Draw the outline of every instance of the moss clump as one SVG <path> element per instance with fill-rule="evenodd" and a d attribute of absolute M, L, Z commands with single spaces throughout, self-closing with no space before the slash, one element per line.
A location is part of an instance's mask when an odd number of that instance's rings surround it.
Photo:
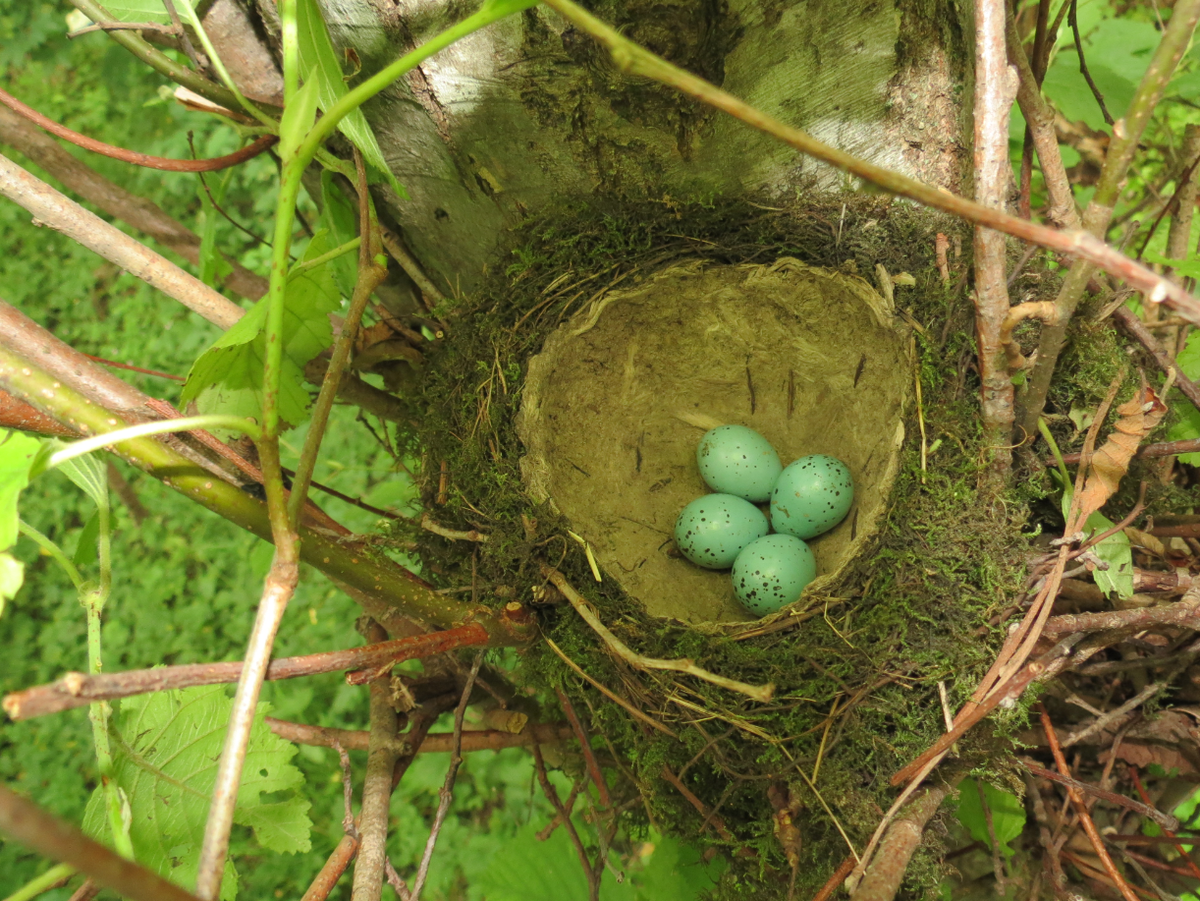
<path fill-rule="evenodd" d="M 972 308 L 965 291 L 966 260 L 955 258 L 948 282 L 940 277 L 934 257 L 935 232 L 954 233 L 956 225 L 897 201 L 846 195 L 783 211 L 739 203 L 585 206 L 531 224 L 513 239 L 509 266 L 494 270 L 479 293 L 448 311 L 449 337 L 428 362 L 421 395 L 422 428 L 408 438 L 423 461 L 420 478 L 427 507 L 443 526 L 486 530 L 493 538 L 468 548 L 427 534 L 414 536 L 430 577 L 449 587 L 476 584 L 485 604 L 546 596 L 542 563 L 556 567 L 601 610 L 607 627 L 641 655 L 689 659 L 710 671 L 747 682 L 776 684 L 775 699 L 764 705 L 678 674 L 638 672 L 618 663 L 569 605 L 545 606 L 540 613 L 544 634 L 578 667 L 664 728 L 652 728 L 585 682 L 543 642 L 524 655 L 524 674 L 531 684 L 563 690 L 591 715 L 591 724 L 647 803 L 630 807 L 631 829 L 651 818 L 657 827 L 716 846 L 734 862 L 721 892 L 730 896 L 773 898 L 790 874 L 773 832 L 767 785 L 783 782 L 805 804 L 798 823 L 805 840 L 795 893 L 812 895 L 847 853 L 840 829 L 860 849 L 893 797 L 887 780 L 943 731 L 937 682 L 944 681 L 956 709 L 971 692 L 1000 644 L 999 612 L 1022 591 L 1025 506 L 1016 496 L 984 499 L 974 489 L 985 453 L 979 439 Z M 766 627 L 711 633 L 649 616 L 610 579 L 595 582 L 581 547 L 565 533 L 570 524 L 524 494 L 518 461 L 523 452 L 514 427 L 528 357 L 538 351 L 546 335 L 607 285 L 633 283 L 669 265 L 696 257 L 721 263 L 768 262 L 783 256 L 873 280 L 878 267 L 913 275 L 916 285 L 896 289 L 895 307 L 913 326 L 925 443 L 916 416 L 909 421 L 900 474 L 875 548 L 857 560 L 850 577 L 822 608 Z M 981 727 L 960 743 L 960 754 L 979 760 L 999 741 Z M 709 811 L 707 821 L 662 775 L 668 767 Z"/>

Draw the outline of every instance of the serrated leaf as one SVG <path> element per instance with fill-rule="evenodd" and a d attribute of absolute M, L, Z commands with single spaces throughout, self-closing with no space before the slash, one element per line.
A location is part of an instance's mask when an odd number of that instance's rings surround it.
<path fill-rule="evenodd" d="M 357 236 L 357 214 L 344 192 L 334 182 L 333 173 L 323 169 L 321 176 L 323 209 L 318 225 L 329 230 L 331 246 L 335 247 L 345 244 Z M 352 296 L 357 276 L 356 255 L 345 254 L 330 261 L 330 269 L 339 290 L 345 298 Z"/>
<path fill-rule="evenodd" d="M 20 493 L 28 484 L 31 471 L 38 457 L 43 442 L 19 432 L 0 430 L 0 551 L 5 550 L 15 543 L 18 533 L 18 505 Z"/>
<path fill-rule="evenodd" d="M 208 808 L 232 703 L 223 686 L 208 686 L 123 699 L 115 730 L 120 739 L 114 746 L 114 779 L 128 797 L 132 817 L 130 835 L 137 861 L 189 890 L 194 885 Z M 298 749 L 274 735 L 262 720 L 268 706 L 260 703 L 250 737 L 234 820 L 251 827 L 264 847 L 289 852 L 309 850 L 308 802 L 292 792 L 303 783 L 303 774 L 288 762 Z M 104 839 L 107 827 L 101 788 L 96 789 L 84 815 L 84 831 Z M 222 884 L 221 901 L 232 901 L 236 893 L 236 871 L 228 863 Z M 263 805 L 262 795 L 287 791 L 290 797 Z M 252 812 L 265 806 L 271 809 L 257 813 Z"/>
<path fill-rule="evenodd" d="M 986 783 L 980 783 L 973 779 L 967 779 L 961 782 L 958 801 L 958 816 L 973 838 L 991 847 L 992 843 L 980 797 L 979 785 L 982 784 L 983 794 L 992 818 L 992 832 L 1003 854 L 1008 858 L 1017 852 L 1008 847 L 1008 842 L 1020 836 L 1024 828 L 1026 817 L 1024 807 L 1015 795 Z"/>
<path fill-rule="evenodd" d="M 310 71 L 303 85 L 286 104 L 280 123 L 279 156 L 285 164 L 291 160 L 301 142 L 311 129 L 315 120 L 318 97 L 318 85 L 314 72 Z"/>
<path fill-rule="evenodd" d="M 1179 276 L 1194 278 L 1200 278 L 1200 259 L 1194 258 L 1186 260 L 1176 260 L 1168 258 L 1159 253 L 1149 250 L 1143 255 L 1147 261 L 1171 267 Z"/>
<path fill-rule="evenodd" d="M 96 454 L 87 454 L 83 456 L 72 458 L 60 464 L 58 468 L 78 487 L 88 495 L 98 507 L 108 506 L 107 483 L 107 474 L 105 465 L 98 459 Z"/>
<path fill-rule="evenodd" d="M 315 0 L 298 0 L 297 9 L 298 45 L 301 70 L 310 73 L 309 78 L 316 81 L 318 88 L 318 103 L 321 111 L 328 111 L 348 90 L 337 55 Z M 362 153 L 365 161 L 388 179 L 389 184 L 401 198 L 407 198 L 407 193 L 388 167 L 376 138 L 360 108 L 355 109 L 340 120 L 337 127 Z"/>
<path fill-rule="evenodd" d="M 0 552 L 0 616 L 2 616 L 6 606 L 7 601 L 15 597 L 23 583 L 24 571 L 23 564 L 7 552 Z"/>
<path fill-rule="evenodd" d="M 181 395 L 183 404 L 195 400 L 201 413 L 221 413 L 248 417 L 257 421 L 261 416 L 263 397 L 263 364 L 266 343 L 265 328 L 268 299 L 263 298 L 201 356 L 192 367 Z M 332 343 L 332 327 L 327 315 L 340 307 L 340 296 L 326 264 L 306 271 L 287 281 L 283 330 L 283 356 L 278 409 L 284 422 L 295 425 L 305 418 L 310 396 L 303 383 L 303 367 Z M 326 252 L 326 237 L 319 231 L 310 242 L 302 259 L 308 260 Z"/>

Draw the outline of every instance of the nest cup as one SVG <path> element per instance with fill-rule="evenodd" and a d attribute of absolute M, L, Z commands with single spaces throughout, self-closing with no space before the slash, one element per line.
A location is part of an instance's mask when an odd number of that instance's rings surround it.
<path fill-rule="evenodd" d="M 675 519 L 687 503 L 708 491 L 697 470 L 696 448 L 705 430 L 721 424 L 741 424 L 757 430 L 773 444 L 785 465 L 807 454 L 829 454 L 847 463 L 855 482 L 855 503 L 843 523 L 810 542 L 819 572 L 796 606 L 833 594 L 878 530 L 898 468 L 905 406 L 914 379 L 910 337 L 888 301 L 862 280 L 783 258 L 772 265 L 720 265 L 699 261 L 661 271 L 634 289 L 605 294 L 549 335 L 540 354 L 530 359 L 516 428 L 526 450 L 520 471 L 530 497 L 564 515 L 588 544 L 605 577 L 614 579 L 651 614 L 695 625 L 744 621 L 753 617 L 736 600 L 728 572 L 702 570 L 677 555 L 672 538 Z"/>

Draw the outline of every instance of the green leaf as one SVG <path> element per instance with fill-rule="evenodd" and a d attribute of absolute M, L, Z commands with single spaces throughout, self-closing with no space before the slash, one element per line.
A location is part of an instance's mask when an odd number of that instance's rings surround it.
<path fill-rule="evenodd" d="M 107 470 L 96 454 L 88 454 L 67 460 L 58 467 L 73 483 L 87 494 L 98 507 L 107 507 L 109 502 L 107 491 Z"/>
<path fill-rule="evenodd" d="M 347 87 L 337 55 L 315 0 L 298 0 L 297 7 L 298 42 L 301 71 L 310 72 L 309 79 L 317 81 L 318 103 L 322 111 L 327 111 L 347 93 Z M 390 185 L 401 198 L 407 198 L 407 193 L 388 167 L 376 138 L 360 108 L 355 109 L 340 120 L 337 127 L 362 153 L 365 161 L 373 168 L 386 177 Z"/>
<path fill-rule="evenodd" d="M 199 277 L 204 283 L 217 288 L 232 271 L 232 267 L 216 247 L 216 234 L 219 215 L 214 204 L 224 204 L 224 196 L 233 170 L 231 168 L 225 178 L 217 180 L 217 184 L 212 187 L 212 198 L 204 189 L 202 185 L 197 185 L 197 196 L 201 204 L 200 225 L 201 243 L 199 253 Z"/>
<path fill-rule="evenodd" d="M 698 849 L 684 844 L 671 837 L 656 837 L 653 842 L 654 849 L 645 868 L 633 876 L 638 888 L 638 898 L 648 901 L 689 901 L 706 897 L 715 889 L 717 881 L 727 866 L 727 862 L 719 857 L 708 863 L 704 862 Z"/>
<path fill-rule="evenodd" d="M 302 86 L 286 105 L 280 123 L 280 133 L 279 154 L 285 165 L 293 157 L 300 143 L 311 129 L 315 120 L 318 95 L 315 73 L 310 71 Z"/>
<path fill-rule="evenodd" d="M 1168 439 L 1172 441 L 1200 439 L 1200 412 L 1189 403 L 1173 403 L 1172 407 L 1178 418 L 1168 431 Z M 1188 337 L 1184 347 L 1177 356 L 1176 363 L 1184 374 L 1194 380 L 1200 378 L 1200 333 L 1192 332 Z M 1179 461 L 1194 466 L 1200 466 L 1200 453 L 1178 454 Z M 1200 261 L 1195 262 L 1200 266 Z"/>
<path fill-rule="evenodd" d="M 1195 258 L 1188 260 L 1176 260 L 1168 258 L 1149 249 L 1144 255 L 1145 260 L 1171 267 L 1181 276 L 1195 278 L 1200 278 L 1200 259 Z"/>
<path fill-rule="evenodd" d="M 1153 51 L 1161 39 L 1158 30 L 1149 23 L 1123 19 L 1106 18 L 1089 30 L 1081 15 L 1081 30 L 1084 34 L 1084 57 L 1093 80 L 1104 98 L 1106 107 L 1115 119 L 1123 116 L 1148 65 Z M 1060 49 L 1045 76 L 1043 90 L 1068 120 L 1085 122 L 1094 129 L 1107 129 L 1098 104 L 1090 88 L 1080 72 L 1079 59 L 1070 29 L 1066 27 L 1059 38 Z"/>
<path fill-rule="evenodd" d="M 1024 828 L 1026 817 L 1025 810 L 1019 799 L 1010 793 L 986 783 L 981 783 L 973 779 L 967 779 L 961 782 L 958 799 L 958 814 L 960 821 L 974 839 L 985 843 L 988 847 L 992 846 L 986 818 L 980 799 L 978 786 L 982 784 L 984 797 L 991 815 L 994 834 L 1001 851 L 1005 857 L 1012 857 L 1016 852 L 1008 846 L 1008 842 L 1020 836 Z"/>
<path fill-rule="evenodd" d="M 536 6 L 539 0 L 485 0 L 479 13 L 487 13 L 502 17 Z"/>
<path fill-rule="evenodd" d="M 488 901 L 558 901 L 588 897 L 587 881 L 575 850 L 564 828 L 556 829 L 545 842 L 536 839 L 538 825 L 530 823 L 497 850 L 487 868 L 478 878 L 477 884 Z M 637 896 L 630 880 L 618 885 L 610 870 L 605 869 L 601 886 L 600 901 L 633 901 Z"/>
<path fill-rule="evenodd" d="M 195 400 L 201 413 L 219 413 L 243 416 L 257 421 L 261 416 L 263 394 L 262 387 L 267 298 L 263 298 L 201 356 L 192 367 L 181 395 L 183 404 Z M 305 418 L 310 395 L 303 382 L 303 367 L 332 343 L 332 328 L 328 316 L 341 305 L 340 295 L 325 264 L 305 271 L 287 282 L 283 331 L 284 355 L 281 376 L 279 406 L 281 418 L 293 426 Z M 307 260 L 320 255 L 327 249 L 325 235 L 319 231 L 309 243 L 302 259 Z"/>
<path fill-rule="evenodd" d="M 97 561 L 99 556 L 98 542 L 100 517 L 98 511 L 89 518 L 79 536 L 75 551 L 71 561 L 77 569 L 81 569 Z"/>
<path fill-rule="evenodd" d="M 0 615 L 3 615 L 7 601 L 13 598 L 22 586 L 24 578 L 24 568 L 22 563 L 6 552 L 0 552 Z"/>
<path fill-rule="evenodd" d="M 18 533 L 18 502 L 20 493 L 28 484 L 32 468 L 38 459 L 42 444 L 39 440 L 17 431 L 0 430 L 0 551 L 7 550 L 15 543 Z"/>
<path fill-rule="evenodd" d="M 232 703 L 223 686 L 210 686 L 123 699 L 114 729 L 121 740 L 114 747 L 114 777 L 128 798 L 132 815 L 130 833 L 137 861 L 189 890 L 194 885 L 209 803 Z M 270 850 L 295 853 L 310 851 L 308 803 L 295 792 L 304 782 L 302 773 L 288 762 L 298 749 L 274 735 L 262 720 L 268 706 L 260 703 L 251 734 L 238 795 L 235 822 L 252 827 L 259 842 Z M 84 817 L 84 831 L 95 837 L 106 836 L 102 788 L 95 789 Z M 221 901 L 232 901 L 236 894 L 237 876 L 232 864 L 227 864 L 221 888 Z M 263 803 L 263 794 L 285 792 L 287 797 Z"/>
<path fill-rule="evenodd" d="M 323 169 L 321 177 L 323 210 L 317 226 L 330 230 L 330 244 L 334 247 L 341 246 L 356 237 L 358 233 L 356 211 L 345 194 L 334 181 L 333 173 Z M 330 261 L 330 269 L 339 290 L 346 297 L 351 297 L 357 277 L 356 255 L 345 254 Z"/>
<path fill-rule="evenodd" d="M 125 22 L 155 22 L 161 24 L 170 24 L 170 17 L 161 0 L 115 0 L 111 2 L 105 1 L 104 8 L 112 15 L 113 19 Z"/>
<path fill-rule="evenodd" d="M 1095 583 L 1107 596 L 1115 592 L 1121 598 L 1133 597 L 1133 564 L 1130 541 L 1122 530 L 1106 538 L 1091 549 L 1098 559 L 1108 564 L 1108 570 L 1095 569 L 1092 574 Z M 1112 528 L 1115 524 L 1100 512 L 1093 512 L 1086 521 L 1082 530 L 1089 536 L 1099 534 Z M 1062 497 L 1061 505 L 1064 517 L 1068 516 L 1073 490 L 1068 485 Z"/>

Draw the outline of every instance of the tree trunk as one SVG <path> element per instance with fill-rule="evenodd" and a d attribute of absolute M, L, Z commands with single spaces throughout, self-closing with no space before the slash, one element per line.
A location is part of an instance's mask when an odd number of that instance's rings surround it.
<path fill-rule="evenodd" d="M 428 61 L 364 108 L 391 168 L 410 194 L 406 200 L 382 190 L 378 196 L 438 285 L 453 294 L 475 287 L 505 230 L 565 202 L 594 195 L 671 202 L 744 196 L 783 203 L 805 190 L 839 190 L 845 176 L 658 84 L 620 74 L 600 47 L 548 9 L 536 7 L 469 37 Z M 969 176 L 968 121 L 960 99 L 971 96 L 962 14 L 950 0 L 601 0 L 593 11 L 635 40 L 777 117 L 851 153 L 956 191 Z M 463 4 L 431 5 L 413 0 L 320 0 L 333 40 L 351 71 L 370 74 L 464 15 Z M 256 0 L 269 30 L 278 36 L 273 1 Z"/>

